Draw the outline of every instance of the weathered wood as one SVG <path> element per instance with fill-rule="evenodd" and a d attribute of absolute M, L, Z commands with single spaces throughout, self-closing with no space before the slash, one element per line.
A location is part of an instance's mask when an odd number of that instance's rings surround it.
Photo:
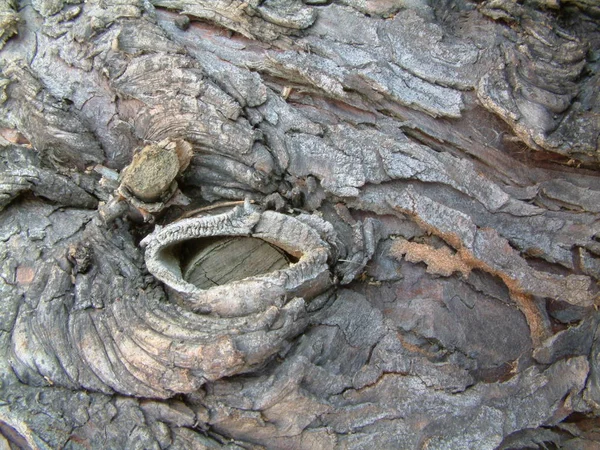
<path fill-rule="evenodd" d="M 599 6 L 592 0 L 445 0 L 441 1 L 273 0 L 29 1 L 0 0 L 0 448 L 267 448 L 330 449 L 591 448 L 598 445 L 597 426 L 600 410 L 599 288 L 600 277 Z"/>
<path fill-rule="evenodd" d="M 182 275 L 185 280 L 202 289 L 207 289 L 214 286 L 222 285 L 253 276 L 266 274 L 289 266 L 289 260 L 285 253 L 267 242 L 254 238 L 233 237 L 228 238 L 205 240 L 195 245 L 191 242 L 183 245 L 192 247 L 185 250 L 187 262 L 183 264 Z"/>
<path fill-rule="evenodd" d="M 139 153 L 134 156 L 132 163 L 124 172 L 123 177 L 123 184 L 137 197 L 142 201 L 151 202 L 159 201 L 174 181 L 179 172 L 179 162 L 177 156 L 174 151 L 169 151 L 156 146 L 147 146 Z"/>

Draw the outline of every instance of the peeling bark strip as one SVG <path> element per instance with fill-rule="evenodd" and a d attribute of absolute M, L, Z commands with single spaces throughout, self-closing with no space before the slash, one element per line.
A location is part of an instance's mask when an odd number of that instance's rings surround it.
<path fill-rule="evenodd" d="M 599 445 L 596 429 L 600 412 L 599 284 L 600 280 L 600 88 L 600 8 L 592 1 L 509 1 L 209 0 L 0 1 L 0 448 L 111 448 L 438 449 L 589 448 Z"/>

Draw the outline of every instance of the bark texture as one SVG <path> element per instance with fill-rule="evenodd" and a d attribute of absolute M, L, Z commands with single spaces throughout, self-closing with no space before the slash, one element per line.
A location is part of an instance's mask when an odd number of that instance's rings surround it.
<path fill-rule="evenodd" d="M 247 0 L 91 0 L 0 1 L 0 448 L 123 448 L 426 449 L 595 448 L 600 445 L 600 333 L 598 312 L 600 271 L 600 6 L 593 0 L 443 0 Z M 224 284 L 213 280 L 223 266 L 230 269 Z"/>

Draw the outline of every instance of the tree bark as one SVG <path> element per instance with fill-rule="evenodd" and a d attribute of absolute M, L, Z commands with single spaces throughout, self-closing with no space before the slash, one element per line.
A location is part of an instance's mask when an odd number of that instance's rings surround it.
<path fill-rule="evenodd" d="M 600 277 L 600 54 L 600 8 L 594 0 L 444 1 L 196 0 L 0 1 L 0 448 L 123 448 L 426 449 L 596 448 L 600 413 L 599 281 Z"/>

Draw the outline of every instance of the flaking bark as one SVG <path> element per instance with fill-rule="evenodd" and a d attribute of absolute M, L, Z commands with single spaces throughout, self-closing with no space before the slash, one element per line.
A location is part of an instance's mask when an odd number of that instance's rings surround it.
<path fill-rule="evenodd" d="M 371 448 L 578 448 L 597 445 L 597 422 L 600 415 L 600 355 L 597 305 L 600 279 L 599 8 L 595 1 L 365 1 L 351 0 L 152 1 L 0 0 L 0 437 L 0 448 Z M 261 239 L 279 248 L 282 258 L 268 274 L 258 270 L 219 286 L 190 284 L 185 269 L 200 239 L 217 236 Z M 236 271 L 236 253 L 218 250 Z M 242 257 L 250 265 L 263 257 L 244 250 Z"/>

